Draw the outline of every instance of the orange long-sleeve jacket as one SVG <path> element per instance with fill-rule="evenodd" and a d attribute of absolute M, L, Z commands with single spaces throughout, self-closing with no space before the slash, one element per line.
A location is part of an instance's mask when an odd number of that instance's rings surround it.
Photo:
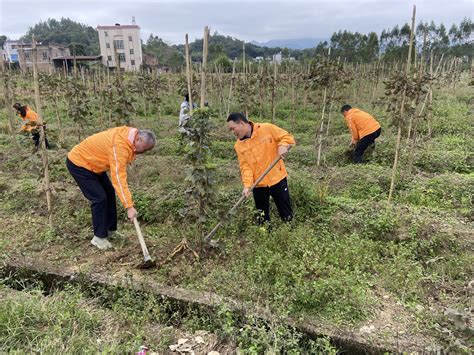
<path fill-rule="evenodd" d="M 24 123 L 21 128 L 22 131 L 32 132 L 31 131 L 37 124 L 39 119 L 37 113 L 28 107 L 26 109 L 26 114 L 23 118 L 20 114 L 19 116 L 22 120 Z"/>
<path fill-rule="evenodd" d="M 379 129 L 381 126 L 377 120 L 371 115 L 363 111 L 356 108 L 351 108 L 347 113 L 345 117 L 346 123 L 352 135 L 353 140 L 357 141 Z"/>
<path fill-rule="evenodd" d="M 294 137 L 286 131 L 270 123 L 256 123 L 250 122 L 253 126 L 253 131 L 250 138 L 243 140 L 237 140 L 234 147 L 237 153 L 240 167 L 242 181 L 245 187 L 251 187 L 254 182 L 264 171 L 278 156 L 278 146 L 286 146 L 295 144 Z M 288 175 L 283 161 L 281 159 L 257 186 L 258 187 L 271 186 L 276 184 Z"/>
<path fill-rule="evenodd" d="M 93 135 L 87 138 L 73 148 L 68 154 L 69 160 L 76 165 L 98 174 L 109 171 L 112 183 L 117 194 L 122 204 L 126 208 L 133 207 L 133 202 L 127 181 L 127 172 L 126 168 L 135 158 L 135 150 L 133 144 L 138 129 L 124 126 L 107 130 Z"/>

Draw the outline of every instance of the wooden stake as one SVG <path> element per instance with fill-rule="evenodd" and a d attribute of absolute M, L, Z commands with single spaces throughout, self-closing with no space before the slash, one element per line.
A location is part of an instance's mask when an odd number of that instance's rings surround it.
<path fill-rule="evenodd" d="M 410 138 L 412 134 L 412 128 L 415 117 L 414 115 L 411 115 L 410 118 L 408 130 L 407 137 L 406 145 L 408 146 L 410 143 Z M 419 66 L 418 79 L 418 80 L 422 80 L 424 68 L 423 64 L 423 60 L 420 60 Z M 426 30 L 424 33 L 424 38 L 423 45 L 422 54 L 421 56 L 423 57 L 426 45 Z M 413 143 L 409 151 L 411 155 L 411 157 L 413 156 L 414 142 L 415 138 L 413 138 Z M 419 99 L 419 94 L 415 99 L 415 105 L 418 105 Z M 415 127 L 413 133 L 413 137 L 417 136 L 416 135 L 416 121 L 415 123 Z M 411 168 L 411 164 L 410 162 L 408 171 L 410 174 Z"/>
<path fill-rule="evenodd" d="M 327 91 L 327 87 L 324 88 L 323 101 L 323 107 L 321 117 L 321 121 L 318 133 L 319 137 L 318 138 L 319 140 L 317 158 L 317 166 L 320 166 L 321 151 L 322 143 L 322 139 L 324 123 L 324 119 L 326 103 Z"/>
<path fill-rule="evenodd" d="M 317 162 L 317 166 L 320 166 L 322 147 L 322 140 L 324 125 L 324 120 L 326 104 L 327 92 L 327 85 L 324 89 L 323 100 L 323 106 L 321 118 L 321 122 L 319 130 L 318 145 Z M 329 62 L 330 59 L 331 47 L 329 47 L 327 61 Z M 330 101 L 332 99 L 332 95 L 330 95 Z"/>
<path fill-rule="evenodd" d="M 186 66 L 186 71 L 187 83 L 189 102 L 190 107 L 189 110 L 189 114 L 191 117 L 193 109 L 192 94 L 192 75 L 191 62 L 189 53 L 188 34 L 186 34 L 185 37 L 185 46 Z"/>
<path fill-rule="evenodd" d="M 292 107 L 292 112 L 291 116 L 293 132 L 296 128 L 296 119 L 295 121 L 296 113 L 296 95 L 295 78 L 293 73 L 292 72 L 291 79 L 291 87 Z"/>
<path fill-rule="evenodd" d="M 232 72 L 231 81 L 229 89 L 228 101 L 226 118 L 229 116 L 230 112 L 231 101 L 232 95 L 232 90 L 234 85 L 235 79 L 235 68 L 236 64 L 234 59 L 233 63 L 233 67 Z"/>
<path fill-rule="evenodd" d="M 272 106 L 272 123 L 275 124 L 276 116 L 276 91 L 277 71 L 277 63 L 275 59 L 274 60 L 274 71 L 273 75 L 272 92 L 271 102 Z"/>
<path fill-rule="evenodd" d="M 53 93 L 53 98 L 55 111 L 57 120 L 59 135 L 59 142 L 61 146 L 64 142 L 64 134 L 63 132 L 61 120 L 59 112 L 58 98 L 55 93 L 54 95 Z"/>
<path fill-rule="evenodd" d="M 208 48 L 209 30 L 208 26 L 205 26 L 204 30 L 203 45 L 203 57 L 202 61 L 201 82 L 201 96 L 200 107 L 203 108 L 205 103 L 206 91 L 206 70 L 207 64 Z"/>
<path fill-rule="evenodd" d="M 34 83 L 35 101 L 36 111 L 38 115 L 38 120 L 40 136 L 40 150 L 42 158 L 44 173 L 45 190 L 46 194 L 47 205 L 49 216 L 49 223 L 50 227 L 53 227 L 52 210 L 51 192 L 49 176 L 48 157 L 46 152 L 45 135 L 43 124 L 42 112 L 40 96 L 38 76 L 37 63 L 37 52 L 35 36 L 33 34 L 32 38 L 33 56 L 33 77 Z"/>
<path fill-rule="evenodd" d="M 428 136 L 430 138 L 431 138 L 432 130 L 431 124 L 432 120 L 432 114 L 431 110 L 429 110 L 427 116 Z M 430 73 L 431 79 L 433 76 L 433 50 L 431 50 L 430 61 Z M 428 94 L 429 104 L 431 108 L 432 102 L 432 92 L 431 85 L 430 83 L 430 88 Z"/>
<path fill-rule="evenodd" d="M 222 74 L 220 68 L 215 63 L 215 69 L 216 71 L 218 84 L 219 88 L 218 92 L 219 102 L 219 117 L 222 117 L 224 107 L 224 99 L 223 92 L 224 88 L 223 85 Z"/>
<path fill-rule="evenodd" d="M 398 125 L 396 146 L 395 149 L 395 155 L 392 170 L 391 180 L 388 201 L 390 203 L 392 198 L 395 187 L 395 183 L 398 164 L 401 139 L 402 121 L 404 113 L 405 100 L 406 96 L 406 88 L 404 88 L 402 95 L 401 105 L 400 112 L 400 117 Z M 412 23 L 410 36 L 409 49 L 406 68 L 405 76 L 408 77 L 410 70 L 411 58 L 413 42 L 415 21 L 416 11 L 416 7 L 414 4 L 413 8 Z"/>
<path fill-rule="evenodd" d="M 243 78 L 244 86 L 246 86 L 246 66 L 245 43 L 243 43 Z M 245 91 L 244 102 L 244 107 L 245 115 L 248 119 L 248 95 L 246 89 Z"/>
<path fill-rule="evenodd" d="M 263 117 L 264 113 L 264 106 L 263 108 L 264 102 L 263 104 L 264 98 L 264 87 L 263 89 L 264 81 L 264 69 L 263 65 L 259 64 L 258 69 L 258 73 L 259 99 L 259 111 L 260 121 Z"/>

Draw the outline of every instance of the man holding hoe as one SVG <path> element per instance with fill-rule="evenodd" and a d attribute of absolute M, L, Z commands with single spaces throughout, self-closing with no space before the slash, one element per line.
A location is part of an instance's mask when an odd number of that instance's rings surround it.
<path fill-rule="evenodd" d="M 234 147 L 237 153 L 244 188 L 242 192 L 246 197 L 250 196 L 251 188 L 254 183 L 271 164 L 278 157 L 284 158 L 288 152 L 290 146 L 295 144 L 294 137 L 284 130 L 270 123 L 255 123 L 248 120 L 242 113 L 231 113 L 227 119 L 227 128 L 238 138 Z M 263 216 L 258 222 L 270 221 L 270 204 L 269 199 L 271 195 L 283 221 L 290 221 L 293 215 L 287 181 L 287 173 L 283 160 L 279 161 L 258 184 L 253 190 L 253 195 L 256 207 Z"/>
<path fill-rule="evenodd" d="M 90 201 L 94 234 L 91 244 L 103 250 L 111 248 L 112 244 L 107 239 L 109 232 L 115 233 L 117 229 L 117 218 L 115 194 L 116 192 L 122 204 L 126 208 L 128 218 L 132 221 L 136 218 L 137 214 L 127 183 L 127 172 L 126 168 L 135 158 L 137 154 L 141 154 L 153 148 L 156 143 L 156 139 L 153 132 L 146 130 L 139 130 L 135 128 L 123 126 L 111 129 L 92 135 L 74 147 L 68 154 L 66 162 L 68 169 L 86 198 Z M 107 175 L 106 171 L 110 171 L 111 183 Z"/>

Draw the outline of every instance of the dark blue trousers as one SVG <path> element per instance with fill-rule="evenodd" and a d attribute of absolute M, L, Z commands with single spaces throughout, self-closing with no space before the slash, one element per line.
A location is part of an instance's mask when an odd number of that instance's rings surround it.
<path fill-rule="evenodd" d="M 84 195 L 91 202 L 91 207 L 94 235 L 101 238 L 106 238 L 108 235 L 108 231 L 117 231 L 117 216 L 115 190 L 108 177 L 106 172 L 99 174 L 94 173 L 86 169 L 76 165 L 67 158 L 66 163 L 68 169 Z"/>
<path fill-rule="evenodd" d="M 363 156 L 364 152 L 371 144 L 375 144 L 375 139 L 379 137 L 381 133 L 381 128 L 379 128 L 379 129 L 372 133 L 360 139 L 355 148 L 354 155 L 354 163 L 358 164 L 363 162 Z"/>

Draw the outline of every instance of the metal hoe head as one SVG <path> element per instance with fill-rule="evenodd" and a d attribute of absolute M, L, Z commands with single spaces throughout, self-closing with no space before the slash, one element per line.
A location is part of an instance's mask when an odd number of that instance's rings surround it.
<path fill-rule="evenodd" d="M 152 268 L 156 266 L 156 261 L 152 259 L 152 258 L 148 256 L 149 257 L 145 257 L 143 262 L 140 264 L 138 266 L 139 269 L 148 269 Z"/>

